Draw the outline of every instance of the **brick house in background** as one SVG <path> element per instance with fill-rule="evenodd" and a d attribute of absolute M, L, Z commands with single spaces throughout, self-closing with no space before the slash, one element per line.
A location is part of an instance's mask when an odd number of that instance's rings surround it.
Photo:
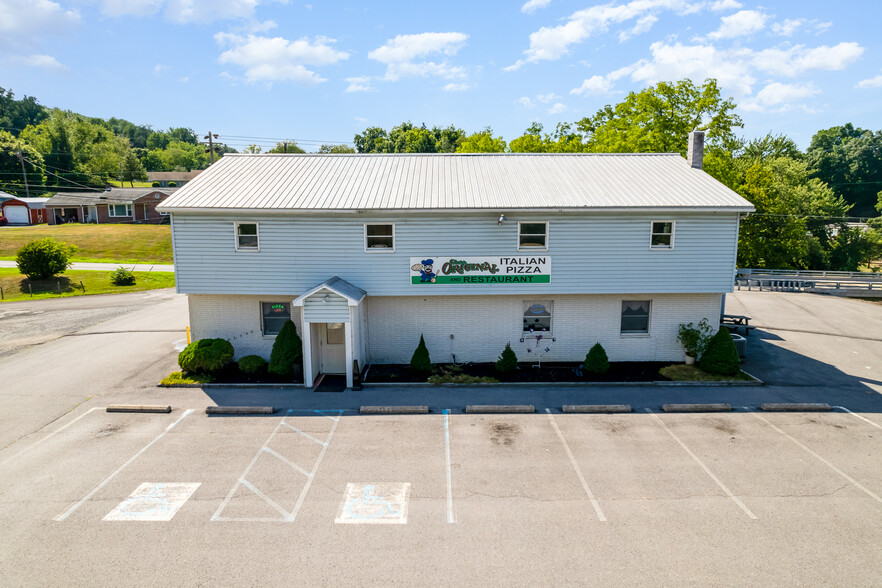
<path fill-rule="evenodd" d="M 171 172 L 148 172 L 148 183 L 159 182 L 159 187 L 168 187 L 170 182 L 174 182 L 177 188 L 192 180 L 203 170 L 191 170 L 193 171 Z"/>
<path fill-rule="evenodd" d="M 104 224 L 111 223 L 147 223 L 158 224 L 167 218 L 166 214 L 156 211 L 156 206 L 174 192 L 177 188 L 114 188 L 101 192 L 61 192 L 46 201 L 45 205 L 49 224 L 59 224 L 71 222 Z"/>

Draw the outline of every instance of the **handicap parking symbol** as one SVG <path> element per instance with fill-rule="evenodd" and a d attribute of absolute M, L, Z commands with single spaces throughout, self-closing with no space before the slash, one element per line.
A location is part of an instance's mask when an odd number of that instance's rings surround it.
<path fill-rule="evenodd" d="M 360 484 L 348 483 L 339 512 L 335 522 L 349 524 L 407 524 L 407 503 L 411 483 L 383 484 Z"/>
<path fill-rule="evenodd" d="M 178 511 L 200 485 L 200 483 L 153 483 L 147 482 L 140 485 L 126 500 L 122 502 L 102 519 L 108 521 L 170 521 Z"/>

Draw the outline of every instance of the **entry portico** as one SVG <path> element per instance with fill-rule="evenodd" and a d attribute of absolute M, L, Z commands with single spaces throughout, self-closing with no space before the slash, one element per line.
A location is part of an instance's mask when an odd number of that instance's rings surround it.
<path fill-rule="evenodd" d="M 319 374 L 345 374 L 347 388 L 353 385 L 353 361 L 358 360 L 360 366 L 364 363 L 363 323 L 365 299 L 367 295 L 365 291 L 336 276 L 316 286 L 294 300 L 292 306 L 302 308 L 303 356 L 304 384 L 311 388 Z"/>

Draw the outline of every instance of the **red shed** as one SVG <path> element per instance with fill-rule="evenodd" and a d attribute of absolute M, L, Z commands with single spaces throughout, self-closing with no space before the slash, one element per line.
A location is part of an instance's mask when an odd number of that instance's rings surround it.
<path fill-rule="evenodd" d="M 49 199 L 43 198 L 21 198 L 12 196 L 8 199 L 0 203 L 0 212 L 10 225 L 30 225 L 43 223 L 47 222 L 47 214 L 45 208 L 45 202 Z"/>

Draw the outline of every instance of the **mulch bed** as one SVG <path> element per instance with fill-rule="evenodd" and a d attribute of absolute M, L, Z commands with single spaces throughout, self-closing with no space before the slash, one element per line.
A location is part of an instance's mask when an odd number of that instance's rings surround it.
<path fill-rule="evenodd" d="M 292 383 L 292 379 L 286 379 L 270 374 L 266 373 L 254 376 L 245 374 L 239 370 L 237 362 L 233 362 L 222 370 L 212 374 L 213 378 L 212 383 L 234 384 L 253 383 Z"/>
<path fill-rule="evenodd" d="M 543 362 L 540 370 L 535 363 L 519 363 L 519 369 L 506 378 L 496 371 L 494 363 L 467 363 L 454 366 L 450 364 L 434 364 L 435 373 L 439 374 L 452 371 L 475 377 L 491 377 L 503 382 L 636 382 L 665 381 L 669 379 L 658 374 L 660 369 L 674 362 L 611 362 L 608 372 L 602 375 L 585 374 L 582 369 L 582 364 L 577 362 Z M 414 377 L 410 372 L 408 365 L 396 364 L 371 364 L 364 383 L 409 383 L 426 382 L 425 378 Z"/>

